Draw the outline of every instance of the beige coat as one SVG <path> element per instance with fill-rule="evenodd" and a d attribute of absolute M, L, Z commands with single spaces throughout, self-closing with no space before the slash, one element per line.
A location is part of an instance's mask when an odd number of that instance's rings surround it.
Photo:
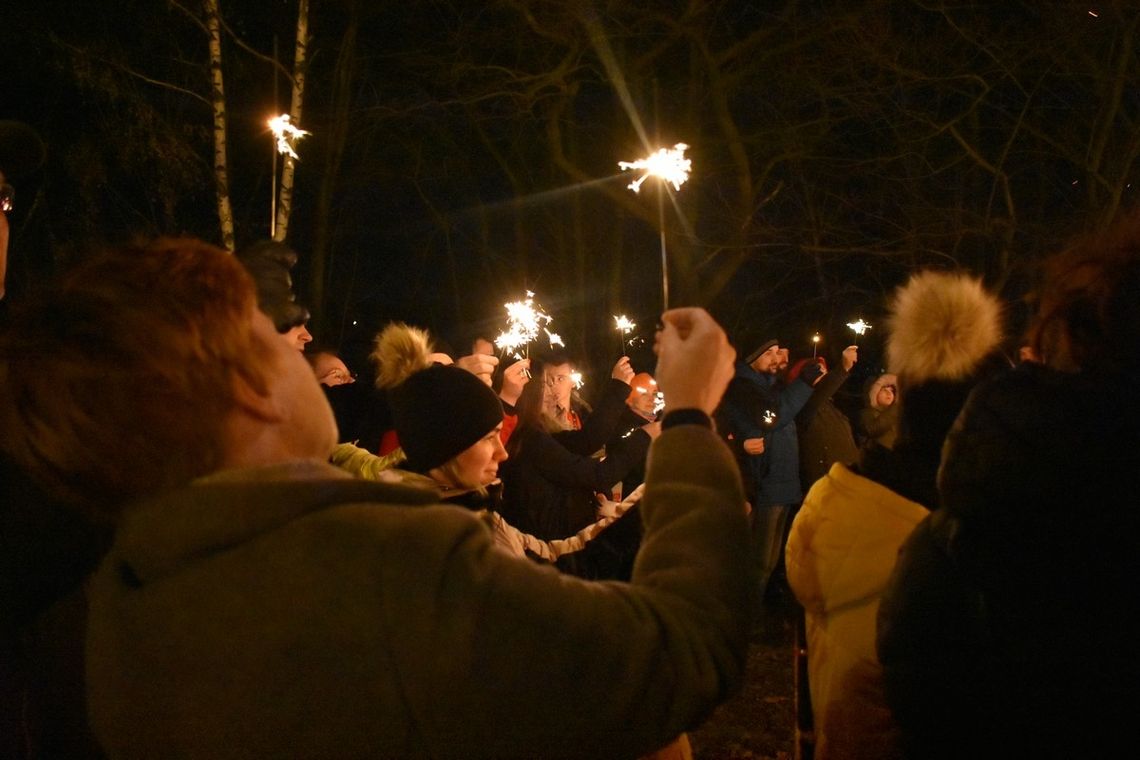
<path fill-rule="evenodd" d="M 747 639 L 746 524 L 741 483 L 732 456 L 710 429 L 681 425 L 662 433 L 651 451 L 642 514 L 646 530 L 631 584 L 582 581 L 496 550 L 486 524 L 465 508 L 422 505 L 423 492 L 352 479 L 334 467 L 314 463 L 220 474 L 126 512 L 114 546 L 92 582 L 88 647 L 88 692 L 92 725 L 111 757 L 635 757 L 660 747 L 696 724 L 741 682 Z"/>

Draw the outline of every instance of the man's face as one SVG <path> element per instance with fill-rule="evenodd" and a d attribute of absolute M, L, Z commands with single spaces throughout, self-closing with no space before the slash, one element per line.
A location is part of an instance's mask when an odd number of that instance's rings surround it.
<path fill-rule="evenodd" d="M 779 370 L 779 354 L 780 350 L 779 346 L 775 345 L 770 347 L 754 360 L 750 367 L 761 374 L 776 374 Z"/>
<path fill-rule="evenodd" d="M 268 375 L 268 385 L 265 394 L 275 410 L 275 418 L 267 423 L 277 426 L 282 451 L 295 458 L 327 459 L 336 444 L 338 435 L 333 413 L 312 369 L 299 351 L 284 340 L 269 318 L 257 309 L 252 309 L 252 331 L 255 338 L 261 340 L 269 349 L 273 365 Z"/>
<path fill-rule="evenodd" d="M 777 355 L 777 366 L 775 371 L 778 372 L 784 371 L 788 367 L 789 361 L 789 349 L 782 347 L 778 349 Z"/>
<path fill-rule="evenodd" d="M 570 363 L 564 363 L 559 365 L 548 365 L 544 367 L 543 378 L 546 388 L 544 396 L 544 411 L 551 415 L 555 415 L 558 409 L 566 410 L 570 409 L 570 401 L 573 384 L 571 373 L 573 369 Z"/>

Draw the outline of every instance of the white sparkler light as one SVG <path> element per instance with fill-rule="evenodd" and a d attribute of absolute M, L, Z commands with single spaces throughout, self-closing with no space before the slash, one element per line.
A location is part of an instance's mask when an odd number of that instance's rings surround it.
<path fill-rule="evenodd" d="M 572 371 L 570 374 L 571 381 L 573 382 L 575 389 L 581 389 L 584 384 L 584 381 L 582 373 L 578 371 Z"/>
<path fill-rule="evenodd" d="M 856 335 L 862 336 L 866 331 L 873 326 L 860 318 L 860 319 L 852 323 L 847 323 L 847 327 L 851 329 Z"/>
<path fill-rule="evenodd" d="M 281 114 L 269 120 L 268 125 L 276 138 L 278 154 L 288 155 L 294 159 L 300 159 L 294 148 L 296 142 L 311 133 L 292 125 L 289 114 Z"/>
<path fill-rule="evenodd" d="M 684 152 L 689 146 L 683 143 L 678 143 L 671 149 L 662 148 L 645 158 L 630 162 L 621 161 L 618 165 L 622 171 L 631 170 L 642 170 L 646 173 L 629 184 L 628 188 L 638 193 L 641 185 L 649 176 L 655 176 L 672 184 L 677 191 L 687 181 L 691 168 L 691 160 L 684 157 Z"/>
<path fill-rule="evenodd" d="M 496 338 L 495 345 L 502 351 L 514 351 L 514 357 L 521 359 L 525 350 L 537 337 L 540 329 L 551 322 L 551 317 L 541 311 L 541 307 L 534 302 L 534 293 L 527 290 L 525 300 L 504 304 L 507 311 L 507 329 Z M 551 340 L 552 346 L 557 335 L 546 332 Z"/>
<path fill-rule="evenodd" d="M 636 324 L 631 321 L 624 315 L 614 315 L 613 317 L 615 321 L 615 328 L 620 331 L 623 335 L 627 334 L 635 328 Z"/>
<path fill-rule="evenodd" d="M 659 414 L 665 407 L 665 400 L 664 393 L 658 390 L 655 395 L 654 413 Z"/>
<path fill-rule="evenodd" d="M 548 338 L 551 350 L 555 345 L 565 347 L 565 344 L 559 334 L 544 330 Z"/>

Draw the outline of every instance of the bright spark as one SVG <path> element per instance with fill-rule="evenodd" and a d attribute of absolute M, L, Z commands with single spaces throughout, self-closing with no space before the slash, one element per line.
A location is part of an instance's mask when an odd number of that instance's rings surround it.
<path fill-rule="evenodd" d="M 1099 14 L 1097 12 L 1093 10 L 1089 10 L 1087 14 L 1094 18 L 1099 18 Z"/>
<path fill-rule="evenodd" d="M 821 339 L 821 336 L 817 333 L 815 333 L 812 337 L 812 342 L 815 343 L 819 343 Z"/>
<path fill-rule="evenodd" d="M 570 374 L 571 381 L 573 382 L 575 389 L 580 389 L 584 386 L 584 381 L 582 373 L 578 371 L 572 371 Z"/>
<path fill-rule="evenodd" d="M 565 344 L 559 334 L 544 330 L 548 338 L 551 350 L 555 345 L 565 347 Z"/>
<path fill-rule="evenodd" d="M 847 327 L 861 337 L 866 331 L 873 326 L 860 318 L 858 321 L 851 323 L 847 323 Z"/>
<path fill-rule="evenodd" d="M 664 393 L 658 390 L 655 395 L 654 412 L 655 414 L 659 414 L 663 410 L 665 406 L 665 400 Z"/>
<path fill-rule="evenodd" d="M 614 315 L 613 317 L 615 321 L 615 329 L 621 331 L 623 335 L 627 334 L 635 328 L 636 324 L 631 321 L 624 315 Z"/>
<path fill-rule="evenodd" d="M 300 159 L 294 148 L 296 142 L 311 133 L 292 125 L 289 114 L 281 114 L 269 120 L 268 125 L 276 138 L 278 154 L 287 155 L 295 159 Z"/>
<path fill-rule="evenodd" d="M 672 184 L 677 191 L 687 181 L 691 167 L 691 160 L 684 157 L 684 152 L 689 146 L 683 143 L 678 143 L 671 149 L 662 148 L 645 158 L 630 162 L 621 161 L 618 165 L 622 171 L 631 170 L 644 170 L 645 174 L 629 184 L 628 188 L 638 193 L 641 185 L 649 176 L 655 176 Z"/>
<path fill-rule="evenodd" d="M 534 293 L 527 290 L 525 300 L 508 303 L 504 305 L 507 311 L 507 329 L 496 338 L 495 345 L 502 351 L 513 351 L 516 358 L 523 359 L 523 350 L 537 338 L 540 329 L 544 330 L 544 326 L 550 323 L 551 317 L 542 311 L 540 306 L 534 302 Z M 557 336 L 547 332 L 553 346 L 553 338 Z"/>

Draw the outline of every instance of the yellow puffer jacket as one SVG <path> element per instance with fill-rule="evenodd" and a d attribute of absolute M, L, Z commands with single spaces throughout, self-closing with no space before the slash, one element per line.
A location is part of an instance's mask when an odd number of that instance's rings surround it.
<path fill-rule="evenodd" d="M 880 598 L 894 567 L 899 547 L 929 510 L 837 463 L 810 490 L 792 526 L 786 550 L 787 579 L 806 614 L 810 691 L 817 739 L 816 758 L 899 758 L 898 734 L 883 696 L 882 671 L 875 652 L 876 619 Z"/>

